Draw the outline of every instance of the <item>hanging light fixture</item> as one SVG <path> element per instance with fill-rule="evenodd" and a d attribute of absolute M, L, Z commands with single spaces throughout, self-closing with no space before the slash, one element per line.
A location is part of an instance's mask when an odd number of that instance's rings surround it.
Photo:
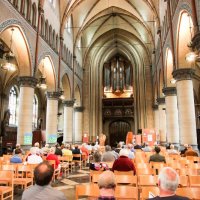
<path fill-rule="evenodd" d="M 42 89 L 45 90 L 47 89 L 46 78 L 44 74 L 44 61 L 43 59 L 42 70 L 42 74 L 38 81 L 37 87 Z"/>
<path fill-rule="evenodd" d="M 8 53 L 6 53 L 3 57 L 5 58 L 0 60 L 3 60 L 3 62 L 1 62 L 1 69 L 8 70 L 6 71 L 14 72 L 16 69 L 16 65 L 11 61 L 13 61 L 15 57 L 12 50 L 13 36 L 14 28 L 11 29 L 11 33 L 10 48 Z"/>

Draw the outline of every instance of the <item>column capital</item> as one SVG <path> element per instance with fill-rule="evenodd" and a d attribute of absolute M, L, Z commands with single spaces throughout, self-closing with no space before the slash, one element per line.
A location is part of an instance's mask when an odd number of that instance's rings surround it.
<path fill-rule="evenodd" d="M 167 96 L 175 96 L 177 94 L 176 87 L 166 87 L 162 89 L 162 90 L 166 97 Z"/>
<path fill-rule="evenodd" d="M 76 112 L 83 112 L 84 108 L 85 107 L 75 107 L 74 110 Z"/>
<path fill-rule="evenodd" d="M 75 100 L 67 100 L 63 101 L 64 106 L 69 107 L 73 107 L 73 106 L 75 102 Z"/>
<path fill-rule="evenodd" d="M 152 106 L 153 110 L 158 110 L 158 106 L 159 105 L 155 104 Z"/>
<path fill-rule="evenodd" d="M 55 99 L 53 100 L 58 100 L 60 96 L 60 92 L 54 92 L 56 91 L 52 92 L 46 92 L 46 95 L 48 99 L 53 99 L 51 100 Z"/>
<path fill-rule="evenodd" d="M 193 76 L 195 73 L 195 69 L 189 68 L 179 68 L 181 69 L 177 69 L 172 72 L 173 78 L 174 78 L 178 81 L 185 80 L 191 80 Z"/>
<path fill-rule="evenodd" d="M 165 98 L 164 97 L 160 98 L 162 97 L 158 98 L 157 97 L 157 101 L 159 105 L 161 104 L 165 104 Z"/>
<path fill-rule="evenodd" d="M 20 85 L 20 87 L 30 87 L 35 88 L 38 82 L 38 81 L 35 77 L 29 76 L 20 76 L 22 77 L 18 77 L 18 81 Z"/>

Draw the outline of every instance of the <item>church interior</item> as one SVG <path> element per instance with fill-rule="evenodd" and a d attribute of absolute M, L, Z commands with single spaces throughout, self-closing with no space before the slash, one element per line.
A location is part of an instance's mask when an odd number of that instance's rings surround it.
<path fill-rule="evenodd" d="M 65 144 L 97 143 L 103 134 L 105 144 L 115 148 L 120 141 L 125 143 L 130 132 L 134 134 L 130 141 L 134 144 L 144 142 L 145 134 L 149 137 L 145 141 L 163 146 L 170 143 L 179 148 L 186 144 L 190 145 L 196 150 L 200 149 L 200 0 L 195 0 L 55 0 L 0 0 L 0 118 L 1 122 L 0 137 L 0 154 L 2 155 L 15 148 L 18 143 L 26 150 L 38 141 L 42 149 L 46 143 L 53 147 L 56 143 Z M 76 181 L 84 182 L 84 175 L 88 175 L 88 170 L 81 169 L 79 179 L 72 173 Z M 69 186 L 70 193 L 74 193 L 73 186 Z M 66 184 L 58 186 L 66 189 Z M 74 195 L 68 199 L 75 199 Z"/>

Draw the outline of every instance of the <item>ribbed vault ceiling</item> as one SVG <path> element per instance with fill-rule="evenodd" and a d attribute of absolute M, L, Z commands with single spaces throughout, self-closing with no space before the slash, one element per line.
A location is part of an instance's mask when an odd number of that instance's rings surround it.
<path fill-rule="evenodd" d="M 84 59 L 91 50 L 96 57 L 96 53 L 113 51 L 112 52 L 128 55 L 126 52 L 134 50 L 139 53 L 145 53 L 151 61 L 151 54 L 154 48 L 154 43 L 155 31 L 159 26 L 159 20 L 157 10 L 158 4 L 158 0 L 75 0 L 67 1 L 61 0 L 60 3 L 62 30 L 64 30 L 66 22 L 69 16 L 72 16 L 73 22 L 74 44 L 75 50 L 78 46 L 78 42 L 81 38 L 82 43 L 81 46 Z"/>

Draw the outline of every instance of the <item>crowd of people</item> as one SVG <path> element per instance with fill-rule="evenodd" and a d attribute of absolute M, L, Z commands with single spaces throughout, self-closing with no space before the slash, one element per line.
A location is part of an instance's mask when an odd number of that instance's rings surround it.
<path fill-rule="evenodd" d="M 36 193 L 39 199 L 47 199 L 46 195 L 51 194 L 48 199 L 66 199 L 61 192 L 54 192 L 54 189 L 50 186 L 53 174 L 52 170 L 58 169 L 61 167 L 58 156 L 64 156 L 76 154 L 84 154 L 91 170 L 100 170 L 105 171 L 100 175 L 98 184 L 100 191 L 100 195 L 99 199 L 105 199 L 106 194 L 111 199 L 115 199 L 114 192 L 116 185 L 113 171 L 132 171 L 134 176 L 136 173 L 136 168 L 133 161 L 136 152 L 138 148 L 145 152 L 154 152 L 149 158 L 149 162 L 166 162 L 165 156 L 160 154 L 161 148 L 158 146 L 150 147 L 146 142 L 142 145 L 136 145 L 130 144 L 124 145 L 123 143 L 119 143 L 116 148 L 112 148 L 109 145 L 103 146 L 87 144 L 78 145 L 62 144 L 61 146 L 57 144 L 51 147 L 47 144 L 41 149 L 39 143 L 35 143 L 33 147 L 31 147 L 29 152 L 23 161 L 21 155 L 26 154 L 18 143 L 15 148 L 13 151 L 13 155 L 10 159 L 10 163 L 20 163 L 24 162 L 28 164 L 38 164 L 34 171 L 35 185 L 23 193 L 22 200 L 30 199 L 31 196 Z M 178 199 L 183 200 L 188 198 L 176 196 L 175 192 L 178 185 L 178 174 L 171 167 L 166 167 L 159 173 L 158 184 L 160 192 L 160 196 L 152 199 Z M 183 150 L 182 148 L 179 152 L 173 144 L 168 144 L 166 148 L 169 156 L 171 154 L 185 156 L 198 156 L 198 153 L 185 143 Z M 55 169 L 47 162 L 49 160 L 55 160 Z M 113 163 L 112 168 L 106 164 L 110 162 Z M 171 198 L 165 198 L 169 196 Z"/>

